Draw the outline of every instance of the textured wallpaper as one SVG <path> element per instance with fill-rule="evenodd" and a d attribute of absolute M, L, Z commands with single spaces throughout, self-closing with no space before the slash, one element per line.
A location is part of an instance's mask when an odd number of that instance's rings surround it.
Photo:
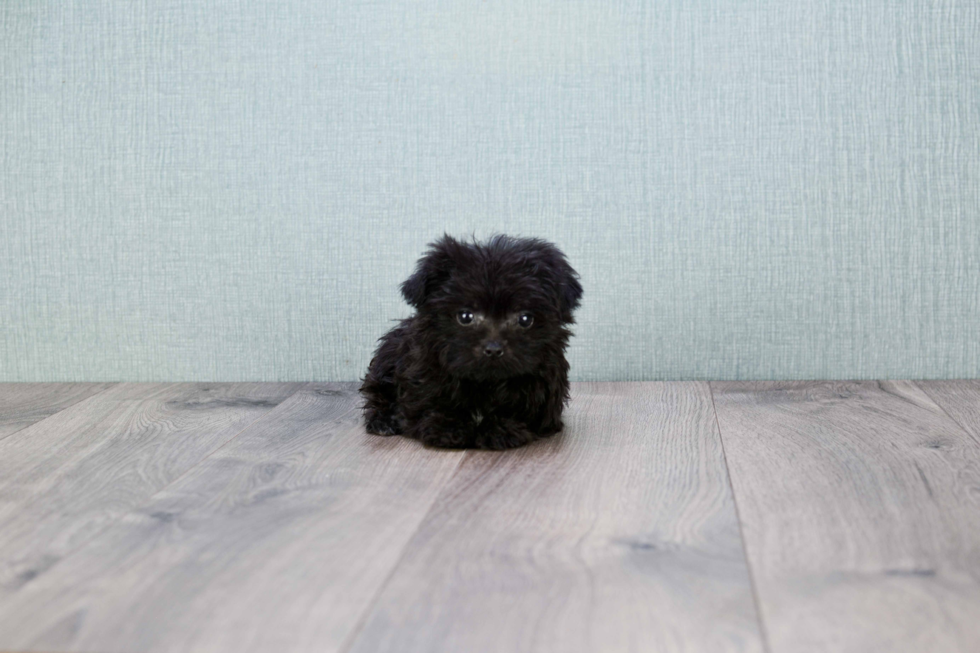
<path fill-rule="evenodd" d="M 396 290 L 427 242 L 442 233 L 539 235 L 559 243 L 582 274 L 585 293 L 570 357 L 576 380 L 980 377 L 980 4 L 976 0 L 716 1 L 517 0 L 443 1 L 5 0 L 0 7 L 0 380 L 353 380 L 363 373 L 377 338 L 407 311 Z"/>

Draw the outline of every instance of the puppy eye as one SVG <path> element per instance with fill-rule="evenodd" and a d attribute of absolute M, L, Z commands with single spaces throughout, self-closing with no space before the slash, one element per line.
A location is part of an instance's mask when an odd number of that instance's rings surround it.
<path fill-rule="evenodd" d="M 527 328 L 531 326 L 533 322 L 533 316 L 528 313 L 524 313 L 519 316 L 518 323 L 522 328 Z"/>
<path fill-rule="evenodd" d="M 456 317 L 458 322 L 462 325 L 468 325 L 472 323 L 474 317 L 472 312 L 467 310 L 462 310 L 457 313 Z"/>

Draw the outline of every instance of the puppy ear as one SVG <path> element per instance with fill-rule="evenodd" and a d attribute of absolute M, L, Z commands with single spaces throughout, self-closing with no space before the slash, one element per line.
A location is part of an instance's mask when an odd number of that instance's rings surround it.
<path fill-rule="evenodd" d="M 560 286 L 560 310 L 563 321 L 567 323 L 573 323 L 574 319 L 572 315 L 573 311 L 578 308 L 583 291 L 576 272 L 566 263 L 565 266 L 567 268 Z"/>
<path fill-rule="evenodd" d="M 418 310 L 435 289 L 447 280 L 455 266 L 455 252 L 460 248 L 460 243 L 445 233 L 442 238 L 430 244 L 428 250 L 418 262 L 414 273 L 400 285 L 402 295 L 409 304 Z"/>
<path fill-rule="evenodd" d="M 578 308 L 583 291 L 578 275 L 568 262 L 564 254 L 555 246 L 545 241 L 537 239 L 530 239 L 532 259 L 539 270 L 543 267 L 550 282 L 556 290 L 561 320 L 566 323 L 574 323 L 573 312 Z"/>

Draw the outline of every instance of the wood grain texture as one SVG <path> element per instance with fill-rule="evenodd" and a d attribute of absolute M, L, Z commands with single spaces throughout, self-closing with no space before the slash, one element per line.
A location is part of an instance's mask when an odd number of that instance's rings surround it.
<path fill-rule="evenodd" d="M 112 386 L 112 383 L 0 383 L 0 440 L 5 437 Z"/>
<path fill-rule="evenodd" d="M 54 650 L 145 651 L 337 651 L 353 631 L 437 495 L 462 458 L 462 452 L 429 450 L 403 438 L 380 438 L 364 434 L 355 386 L 324 384 L 302 389 L 140 508 L 126 515 L 89 543 L 0 599 L 0 648 Z"/>
<path fill-rule="evenodd" d="M 773 653 L 793 653 L 813 651 L 974 652 L 980 649 L 980 447 L 913 382 L 729 382 L 712 384 L 721 433 L 764 621 Z"/>
<path fill-rule="evenodd" d="M 762 647 L 751 588 L 707 385 L 700 383 L 575 383 L 564 434 L 521 449 L 502 453 L 470 452 L 420 528 L 352 646 L 354 652 L 399 651 L 557 651 L 761 651 Z"/>
<path fill-rule="evenodd" d="M 980 444 L 980 380 L 932 380 L 916 382 L 931 399 Z"/>
<path fill-rule="evenodd" d="M 298 389 L 300 384 L 120 384 L 0 440 L 0 596 L 7 594 L 46 571 L 63 556 L 178 477 Z"/>

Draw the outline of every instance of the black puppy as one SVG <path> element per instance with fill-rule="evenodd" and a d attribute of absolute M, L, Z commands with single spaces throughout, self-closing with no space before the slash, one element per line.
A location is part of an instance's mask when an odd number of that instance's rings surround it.
<path fill-rule="evenodd" d="M 382 337 L 360 389 L 365 398 L 364 415 L 368 432 L 379 435 L 402 434 L 433 446 L 496 449 L 515 447 L 562 430 L 561 412 L 569 397 L 568 364 L 564 356 L 582 290 L 577 275 L 557 247 L 543 240 L 495 236 L 485 243 L 465 243 L 444 234 L 418 262 L 416 270 L 400 287 L 405 300 L 418 311 Z"/>

